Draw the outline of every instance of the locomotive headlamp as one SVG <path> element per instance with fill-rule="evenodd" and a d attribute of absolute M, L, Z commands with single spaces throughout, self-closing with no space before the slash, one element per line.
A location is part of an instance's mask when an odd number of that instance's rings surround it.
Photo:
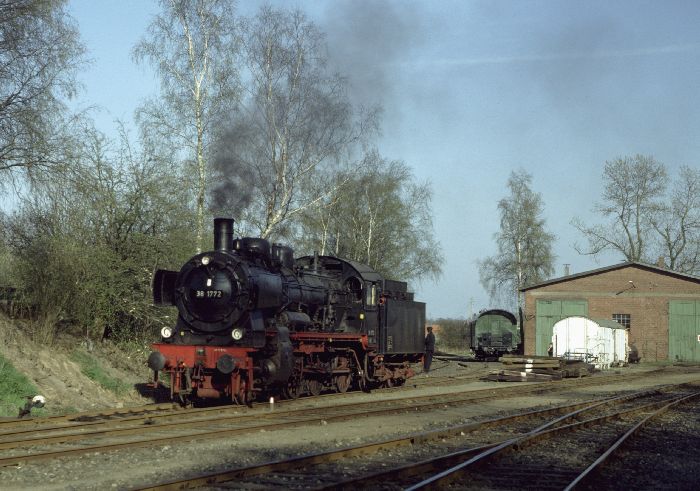
<path fill-rule="evenodd" d="M 364 320 L 365 316 L 365 315 L 362 311 L 359 315 L 359 319 L 362 320 Z"/>
<path fill-rule="evenodd" d="M 173 332 L 172 328 L 170 327 L 163 327 L 161 330 L 161 336 L 164 338 L 169 338 L 172 336 Z"/>
<path fill-rule="evenodd" d="M 207 266 L 210 262 L 210 257 L 208 256 L 203 256 L 201 259 L 201 261 L 202 265 Z"/>
<path fill-rule="evenodd" d="M 242 339 L 244 333 L 242 329 L 238 328 L 234 328 L 236 329 L 233 329 L 231 335 L 233 339 L 237 341 L 241 339 Z"/>

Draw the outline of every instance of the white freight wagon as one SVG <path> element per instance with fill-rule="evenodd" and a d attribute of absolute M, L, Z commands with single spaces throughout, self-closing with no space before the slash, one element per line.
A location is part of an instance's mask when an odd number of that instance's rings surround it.
<path fill-rule="evenodd" d="M 599 369 L 606 369 L 612 366 L 623 364 L 627 362 L 627 330 L 617 322 L 610 320 L 595 320 L 579 316 L 573 316 L 562 319 L 554 325 L 552 339 L 554 356 L 572 359 L 580 359 L 592 364 Z"/>

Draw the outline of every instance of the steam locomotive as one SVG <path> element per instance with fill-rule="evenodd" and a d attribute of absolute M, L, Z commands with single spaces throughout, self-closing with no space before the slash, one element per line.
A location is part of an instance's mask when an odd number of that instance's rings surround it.
<path fill-rule="evenodd" d="M 153 279 L 153 297 L 155 305 L 175 305 L 179 313 L 176 326 L 161 329 L 161 342 L 154 344 L 147 364 L 154 372 L 154 383 L 159 384 L 159 372 L 169 377 L 170 397 L 184 404 L 212 398 L 225 398 L 240 404 L 268 397 L 295 398 L 302 394 L 317 395 L 325 390 L 344 392 L 351 388 L 368 390 L 374 387 L 400 385 L 414 374 L 410 364 L 421 361 L 424 345 L 425 304 L 415 301 L 405 282 L 388 280 L 367 265 L 335 257 L 314 255 L 294 259 L 292 248 L 257 238 L 233 238 L 233 218 L 216 218 L 214 222 L 214 250 L 195 255 L 178 271 L 157 270 Z"/>

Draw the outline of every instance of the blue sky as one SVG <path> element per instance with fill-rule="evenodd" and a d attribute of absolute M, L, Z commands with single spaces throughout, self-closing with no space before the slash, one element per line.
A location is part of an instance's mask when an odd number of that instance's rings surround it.
<path fill-rule="evenodd" d="M 318 1 L 296 2 L 326 33 L 333 67 L 349 75 L 352 99 L 384 105 L 383 133 L 377 143 L 384 157 L 403 160 L 413 168 L 416 178 L 432 182 L 435 231 L 446 259 L 441 280 L 414 285 L 417 299 L 427 302 L 428 317 L 466 317 L 469 313 L 493 305 L 479 283 L 477 261 L 496 253 L 493 235 L 500 229 L 496 202 L 507 195 L 506 182 L 511 171 L 523 167 L 533 175 L 533 189 L 542 194 L 548 230 L 556 236 L 556 276 L 561 276 L 565 262 L 576 273 L 622 260 L 612 254 L 598 260 L 577 254 L 572 245 L 584 240 L 569 223 L 574 216 L 595 222 L 591 209 L 600 196 L 604 161 L 631 154 L 651 155 L 667 165 L 673 176 L 681 165 L 698 166 L 700 142 L 700 2 L 588 1 Z M 135 106 L 147 96 L 157 94 L 157 83 L 148 68 L 134 65 L 129 54 L 159 7 L 148 0 L 73 0 L 70 7 L 94 64 L 80 76 L 84 87 L 79 103 L 101 107 L 94 115 L 100 130 L 114 132 L 113 119 L 118 118 L 130 123 Z M 255 12 L 259 2 L 244 2 L 245 13 Z"/>

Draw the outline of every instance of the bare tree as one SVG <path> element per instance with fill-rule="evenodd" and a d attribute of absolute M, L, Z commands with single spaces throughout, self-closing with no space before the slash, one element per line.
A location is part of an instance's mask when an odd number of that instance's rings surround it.
<path fill-rule="evenodd" d="M 16 171 L 26 171 L 31 178 L 35 171 L 45 170 L 63 162 L 61 157 L 64 153 L 64 136 L 61 132 L 66 123 L 62 117 L 67 113 L 62 98 L 73 96 L 76 89 L 75 72 L 81 64 L 84 51 L 76 26 L 66 12 L 66 0 L 2 0 L 0 6 L 0 177 L 3 180 L 11 179 Z"/>
<path fill-rule="evenodd" d="M 287 11 L 264 6 L 245 28 L 244 49 L 248 79 L 246 96 L 242 111 L 231 125 L 235 131 L 222 138 L 223 152 L 220 169 L 221 174 L 247 176 L 244 183 L 223 182 L 216 192 L 218 197 L 228 198 L 248 194 L 249 200 L 240 216 L 242 223 L 265 238 L 286 233 L 290 221 L 306 209 L 321 201 L 332 189 L 318 191 L 318 187 L 311 185 L 323 171 L 340 166 L 368 128 L 354 121 L 352 108 L 345 93 L 345 80 L 339 76 L 327 74 L 324 34 L 299 11 Z"/>
<path fill-rule="evenodd" d="M 173 140 L 187 150 L 183 158 L 194 164 L 197 219 L 197 250 L 201 250 L 203 241 L 205 201 L 207 191 L 208 169 L 207 157 L 213 124 L 220 121 L 233 110 L 239 94 L 237 65 L 235 59 L 237 52 L 238 40 L 234 14 L 234 3 L 229 0 L 161 0 L 162 13 L 155 18 L 149 28 L 148 37 L 139 42 L 133 51 L 136 61 L 147 60 L 154 65 L 161 78 L 161 101 L 151 101 L 145 104 L 140 111 L 140 121 L 146 125 L 154 127 L 163 138 Z"/>
<path fill-rule="evenodd" d="M 586 225 L 576 217 L 571 223 L 588 239 L 589 245 L 585 250 L 577 245 L 576 250 L 581 254 L 595 255 L 610 250 L 622 253 L 627 261 L 649 261 L 651 233 L 653 232 L 652 218 L 662 207 L 661 201 L 666 189 L 668 180 L 665 166 L 649 156 L 637 155 L 633 157 L 625 157 L 606 162 L 603 175 L 604 184 L 603 201 L 595 205 L 595 211 L 605 218 L 610 219 L 608 223 L 591 226 Z"/>
<path fill-rule="evenodd" d="M 498 248 L 498 254 L 479 261 L 480 280 L 482 284 L 494 298 L 500 294 L 516 299 L 517 306 L 522 307 L 522 301 L 519 289 L 546 279 L 554 272 L 554 255 L 551 247 L 556 237 L 545 230 L 545 221 L 542 217 L 543 207 L 541 196 L 531 190 L 532 175 L 522 170 L 512 172 L 508 180 L 509 196 L 499 201 L 498 206 L 500 214 L 500 231 L 494 235 Z"/>
<path fill-rule="evenodd" d="M 665 263 L 670 269 L 693 274 L 700 274 L 700 171 L 683 165 L 675 183 L 668 202 L 663 204 L 651 218 L 651 223 L 660 240 L 659 249 L 659 255 L 665 259 Z"/>

